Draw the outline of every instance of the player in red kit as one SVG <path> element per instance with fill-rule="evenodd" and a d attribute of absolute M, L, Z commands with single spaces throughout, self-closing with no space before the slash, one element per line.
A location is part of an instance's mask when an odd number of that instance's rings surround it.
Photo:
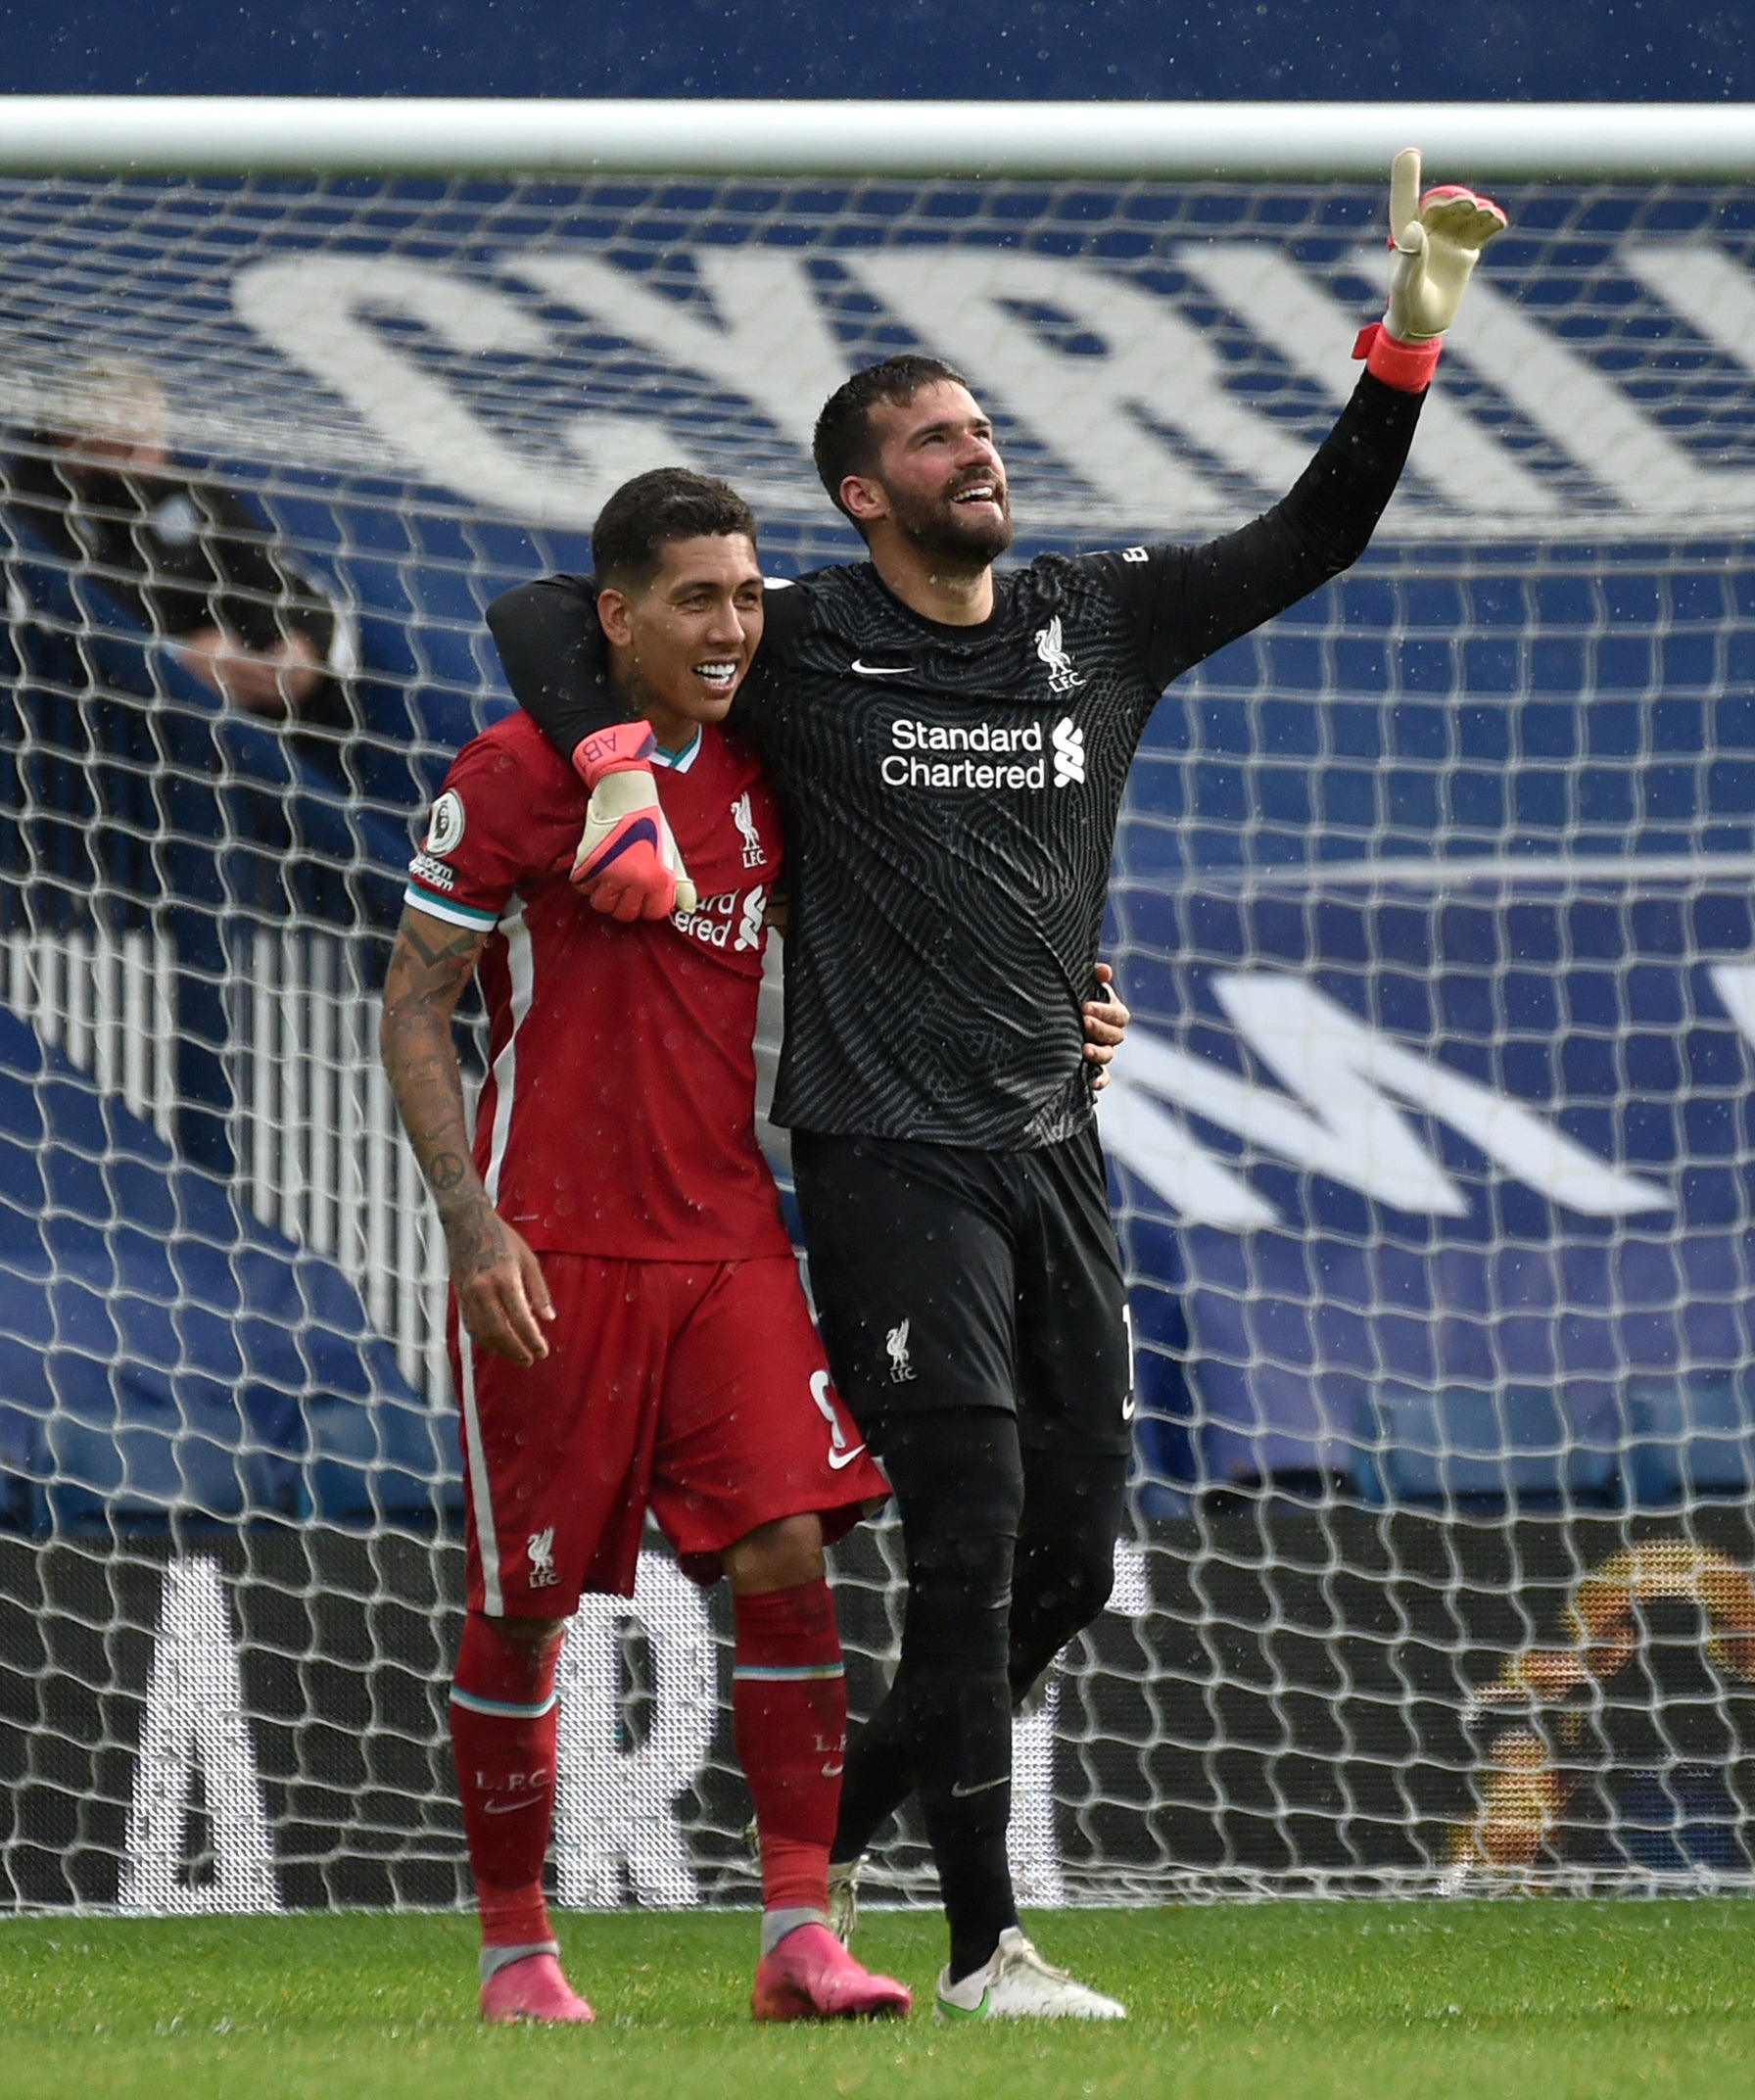
<path fill-rule="evenodd" d="M 658 763 L 664 848 L 679 844 L 700 887 L 671 918 L 623 927 L 592 910 L 569 882 L 587 795 L 578 778 L 523 714 L 500 721 L 460 752 L 434 806 L 387 976 L 382 1046 L 401 1111 L 445 1223 L 457 1313 L 452 1347 L 466 1469 L 468 1611 L 451 1693 L 452 1743 L 484 1937 L 482 2008 L 487 2019 L 586 2023 L 593 2014 L 562 1977 L 541 1887 L 554 1797 L 556 1655 L 582 1590 L 631 1595 L 644 1514 L 651 1509 L 696 1580 L 728 1576 L 735 1605 L 734 1706 L 737 1748 L 755 1801 L 765 1912 L 752 2006 L 759 2020 L 905 2014 L 908 1990 L 862 1969 L 827 1929 L 827 1879 L 847 1721 L 842 1662 L 822 1550 L 889 1491 L 831 1386 L 755 1128 L 754 1033 L 768 905 L 782 867 L 781 821 L 754 757 L 718 729 L 761 633 L 762 588 L 750 512 L 726 485 L 666 469 L 619 490 L 593 534 L 614 678 L 644 719 L 636 734 Z M 478 977 L 490 1022 L 489 1067 L 470 1142 L 450 1017 L 470 975 Z"/>

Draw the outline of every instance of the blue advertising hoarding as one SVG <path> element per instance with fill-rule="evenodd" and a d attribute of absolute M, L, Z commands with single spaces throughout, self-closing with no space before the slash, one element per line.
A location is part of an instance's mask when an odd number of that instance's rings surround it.
<path fill-rule="evenodd" d="M 1130 996 L 1142 1018 L 1105 1108 L 1105 1138 L 1119 1171 L 1134 1268 L 1152 1279 L 1135 1300 L 1141 1334 L 1176 1358 L 1142 1373 L 1154 1468 L 1185 1482 L 1325 1476 L 1382 1494 L 1382 1445 L 1420 1395 L 1450 1394 L 1452 1443 L 1484 1459 L 1519 1442 L 1519 1410 L 1554 1492 L 1615 1494 L 1635 1406 L 1669 1385 L 1711 1391 L 1745 1374 L 1751 1360 L 1751 1057 L 1755 1057 L 1754 858 L 1728 855 L 1684 863 L 1557 859 L 1330 872 L 1331 878 L 1122 894 Z M 1496 1486 L 1478 1469 L 1455 1480 L 1458 1494 Z M 1469 1442 L 1470 1394 L 1491 1433 Z"/>

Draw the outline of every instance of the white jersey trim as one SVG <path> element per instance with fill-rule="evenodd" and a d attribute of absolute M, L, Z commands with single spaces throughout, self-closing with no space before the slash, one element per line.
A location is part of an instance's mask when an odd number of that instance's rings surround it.
<path fill-rule="evenodd" d="M 423 886 L 410 883 L 404 888 L 404 903 L 430 917 L 475 931 L 491 931 L 498 922 L 498 915 L 491 911 L 461 904 L 442 897 Z"/>
<path fill-rule="evenodd" d="M 515 895 L 498 926 L 506 940 L 510 997 L 510 1029 L 493 1067 L 496 1089 L 495 1113 L 485 1183 L 490 1202 L 497 1204 L 512 1119 L 517 1072 L 517 1035 L 532 1007 L 534 991 L 534 959 L 522 895 Z M 490 1616 L 503 1616 L 500 1563 L 486 1458 L 480 1435 L 473 1354 L 469 1337 L 459 1318 L 459 1357 L 462 1372 L 461 1402 L 466 1425 L 470 1490 L 482 1568 L 484 1608 Z"/>
<path fill-rule="evenodd" d="M 481 1436 L 472 1341 L 458 1314 L 459 1399 L 465 1425 L 464 1443 L 470 1495 L 482 1572 L 484 1612 L 491 1617 L 502 1617 L 504 1609 L 499 1553 L 485 1449 Z"/>
<path fill-rule="evenodd" d="M 490 1202 L 498 1204 L 512 1118 L 517 1074 L 517 1039 L 534 998 L 534 956 L 522 895 L 515 895 L 498 925 L 507 948 L 510 1023 L 508 1035 L 493 1065 L 496 1098 L 488 1164 L 484 1179 Z"/>
<path fill-rule="evenodd" d="M 670 752 L 655 744 L 652 755 L 652 763 L 672 772 L 686 773 L 691 769 L 703 747 L 703 736 L 698 728 L 695 735 L 687 746 L 678 752 Z"/>

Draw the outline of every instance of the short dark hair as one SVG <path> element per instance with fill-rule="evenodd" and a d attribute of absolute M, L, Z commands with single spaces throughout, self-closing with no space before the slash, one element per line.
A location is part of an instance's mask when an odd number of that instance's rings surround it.
<path fill-rule="evenodd" d="M 665 545 L 691 538 L 743 535 L 754 545 L 758 532 L 752 508 L 727 483 L 682 467 L 664 467 L 641 473 L 619 487 L 603 505 L 591 534 L 593 569 L 598 581 L 639 590 L 649 584 L 658 572 Z"/>
<path fill-rule="evenodd" d="M 906 406 L 925 387 L 944 382 L 969 386 L 963 374 L 939 358 L 910 352 L 892 357 L 853 375 L 827 401 L 816 422 L 812 452 L 818 474 L 832 502 L 845 511 L 839 489 L 847 476 L 869 474 L 876 467 L 880 447 L 871 414 L 878 405 Z"/>

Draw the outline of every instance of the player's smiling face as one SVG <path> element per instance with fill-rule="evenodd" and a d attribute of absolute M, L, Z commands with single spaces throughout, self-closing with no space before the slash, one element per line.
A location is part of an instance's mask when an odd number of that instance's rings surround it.
<path fill-rule="evenodd" d="M 659 743 L 670 749 L 684 748 L 701 724 L 721 721 L 727 713 L 763 634 L 763 585 L 754 546 L 745 534 L 694 536 L 664 543 L 656 576 L 640 590 L 606 583 L 598 597 L 599 619 L 611 647 L 611 684 L 651 723 Z"/>
<path fill-rule="evenodd" d="M 928 555 L 953 566 L 985 567 L 1010 546 L 1013 536 L 1006 473 L 994 442 L 992 422 L 964 386 L 940 380 L 922 388 L 907 404 L 878 403 L 870 412 L 880 443 L 876 474 L 848 479 L 849 499 L 856 486 L 865 500 L 853 507 L 870 532 L 889 527 Z"/>

